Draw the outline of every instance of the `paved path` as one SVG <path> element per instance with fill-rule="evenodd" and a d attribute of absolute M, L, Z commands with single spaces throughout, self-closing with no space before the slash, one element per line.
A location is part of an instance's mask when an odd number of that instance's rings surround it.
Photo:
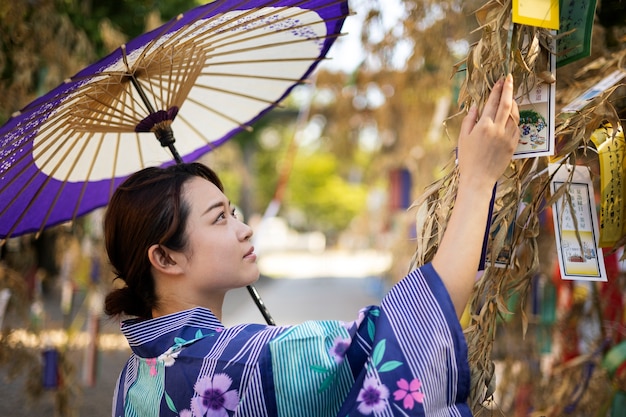
<path fill-rule="evenodd" d="M 266 278 L 256 287 L 261 297 L 275 321 L 279 325 L 297 324 L 307 320 L 339 320 L 348 321 L 356 319 L 360 308 L 373 304 L 377 304 L 380 299 L 380 295 L 383 290 L 382 283 L 379 278 L 370 277 L 366 278 L 316 278 L 294 279 L 276 279 Z M 229 326 L 235 324 L 249 322 L 264 323 L 264 320 L 248 293 L 246 289 L 238 289 L 230 292 L 226 297 L 223 317 L 224 325 Z"/>
<path fill-rule="evenodd" d="M 383 291 L 381 279 L 373 277 L 341 278 L 300 278 L 296 279 L 277 279 L 264 277 L 255 285 L 272 316 L 279 325 L 297 323 L 312 319 L 336 319 L 348 321 L 356 318 L 360 308 L 373 304 L 377 304 Z M 116 323 L 102 321 L 102 337 L 106 337 L 110 348 L 99 352 L 98 360 L 97 379 L 94 387 L 78 387 L 83 392 L 74 400 L 79 404 L 77 417 L 105 417 L 110 415 L 111 399 L 117 376 L 129 354 L 129 350 L 120 336 Z M 29 400 L 23 392 L 25 377 L 7 382 L 4 370 L 0 370 L 0 416 L 54 416 L 53 393 L 47 392 L 37 401 Z M 224 311 L 224 322 L 227 326 L 244 322 L 264 323 L 264 320 L 245 288 L 229 292 L 226 299 Z M 82 359 L 83 349 L 72 350 L 72 357 L 80 367 Z M 49 305 L 56 305 L 55 300 L 50 300 Z M 82 381 L 79 373 L 76 380 Z"/>

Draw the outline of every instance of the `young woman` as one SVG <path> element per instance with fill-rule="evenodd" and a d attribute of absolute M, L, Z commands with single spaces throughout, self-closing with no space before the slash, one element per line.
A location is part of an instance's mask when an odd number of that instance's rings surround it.
<path fill-rule="evenodd" d="M 519 111 L 513 99 L 513 79 L 509 76 L 495 84 L 479 121 L 477 109 L 470 109 L 461 126 L 458 148 L 460 180 L 455 206 L 440 247 L 432 262 L 410 273 L 390 290 L 379 306 L 371 306 L 360 311 L 355 322 L 311 321 L 288 327 L 244 324 L 225 329 L 220 320 L 226 291 L 253 283 L 260 276 L 251 240 L 252 229 L 238 220 L 216 174 L 201 164 L 182 164 L 163 169 L 150 167 L 134 175 L 118 188 L 108 208 L 105 221 L 106 248 L 112 265 L 123 286 L 107 295 L 105 311 L 112 316 L 133 316 L 121 323 L 133 353 L 120 375 L 113 405 L 113 416 L 271 416 L 308 417 L 376 415 L 381 416 L 470 416 L 466 401 L 470 386 L 466 344 L 458 319 L 470 295 L 474 283 L 493 186 L 508 165 L 518 140 Z"/>

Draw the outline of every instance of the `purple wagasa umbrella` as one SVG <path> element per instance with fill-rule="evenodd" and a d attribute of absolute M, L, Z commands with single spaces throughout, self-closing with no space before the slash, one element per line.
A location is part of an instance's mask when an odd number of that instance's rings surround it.
<path fill-rule="evenodd" d="M 0 128 L 0 242 L 9 237 L 29 233 L 38 233 L 47 227 L 68 221 L 107 204 L 114 189 L 130 174 L 145 167 L 195 160 L 250 125 L 286 97 L 295 86 L 304 82 L 333 44 L 349 11 L 346 0 L 217 0 L 181 15 L 157 29 L 139 36 L 98 62 L 86 68 L 50 92 L 25 107 Z"/>
<path fill-rule="evenodd" d="M 65 222 L 106 204 L 113 190 L 128 175 L 144 167 L 167 164 L 177 160 L 192 161 L 219 145 L 252 123 L 283 100 L 295 86 L 302 83 L 326 54 L 338 35 L 348 11 L 347 1 L 334 0 L 232 0 L 218 1 L 193 9 L 162 26 L 131 41 L 100 61 L 84 69 L 55 89 L 28 105 L 0 128 L 0 239 L 40 231 L 49 226 Z"/>

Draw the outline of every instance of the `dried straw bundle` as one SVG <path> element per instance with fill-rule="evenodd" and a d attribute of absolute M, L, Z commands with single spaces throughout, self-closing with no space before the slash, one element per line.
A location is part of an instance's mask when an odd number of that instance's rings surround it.
<path fill-rule="evenodd" d="M 512 262 L 509 268 L 501 268 L 488 264 L 484 275 L 476 284 L 469 308 L 471 314 L 470 323 L 466 330 L 472 379 L 470 404 L 475 414 L 479 414 L 485 401 L 490 399 L 495 389 L 494 365 L 491 356 L 498 318 L 509 314 L 508 301 L 512 295 L 519 295 L 522 335 L 526 334 L 529 322 L 525 305 L 531 282 L 539 267 L 538 237 L 540 232 L 539 213 L 561 196 L 566 195 L 567 183 L 551 196 L 549 187 L 550 179 L 547 171 L 548 157 L 514 160 L 498 183 L 492 222 L 492 236 L 489 248 L 490 259 L 495 259 L 503 248 L 509 225 L 514 224 L 513 244 L 511 248 Z M 513 74 L 515 86 L 520 94 L 528 94 L 539 82 L 554 83 L 556 76 L 548 70 L 548 61 L 554 50 L 555 35 L 545 28 L 517 25 L 511 26 L 511 1 L 489 0 L 475 12 L 481 34 L 480 40 L 472 46 L 465 60 L 457 64 L 455 71 L 465 65 L 465 79 L 459 98 L 462 110 L 475 103 L 481 110 L 494 83 L 509 71 Z M 458 183 L 458 172 L 452 160 L 444 177 L 427 188 L 413 205 L 416 215 L 417 247 L 411 262 L 411 269 L 431 261 L 439 245 L 455 200 Z M 578 154 L 586 151 L 591 134 L 603 121 L 618 126 L 619 118 L 611 102 L 612 88 L 595 99 L 578 114 L 557 114 L 555 127 L 556 151 L 553 161 L 574 164 Z M 592 67 L 596 79 L 578 83 L 578 87 L 587 87 L 606 75 L 608 68 L 624 68 L 625 52 Z M 565 404 L 559 404 L 556 394 L 550 410 L 563 410 Z M 585 79 L 591 72 L 582 70 L 577 78 Z M 624 243 L 625 237 L 616 247 Z"/>

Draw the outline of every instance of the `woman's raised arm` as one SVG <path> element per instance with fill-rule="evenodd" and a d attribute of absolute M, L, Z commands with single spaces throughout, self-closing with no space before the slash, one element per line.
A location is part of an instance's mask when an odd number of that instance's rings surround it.
<path fill-rule="evenodd" d="M 510 162 L 519 138 L 519 112 L 517 104 L 513 99 L 513 77 L 509 75 L 495 84 L 479 119 L 476 107 L 471 108 L 462 123 L 458 144 L 459 185 L 454 208 L 443 236 L 441 244 L 432 262 L 450 294 L 459 318 L 471 294 L 480 258 L 492 192 L 496 182 L 503 173 Z"/>

